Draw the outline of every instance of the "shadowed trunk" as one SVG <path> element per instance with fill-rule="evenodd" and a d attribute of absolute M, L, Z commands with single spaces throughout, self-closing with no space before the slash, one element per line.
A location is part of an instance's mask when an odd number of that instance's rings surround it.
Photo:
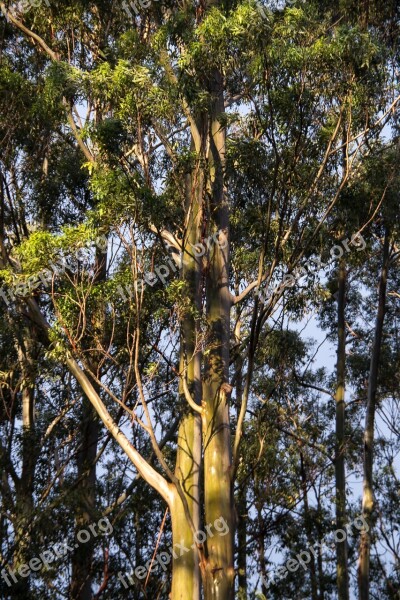
<path fill-rule="evenodd" d="M 16 553 L 14 559 L 14 568 L 18 569 L 22 565 L 28 564 L 32 556 L 32 524 L 34 516 L 34 479 L 38 454 L 36 441 L 34 412 L 35 402 L 35 377 L 36 373 L 34 355 L 34 343 L 32 339 L 32 333 L 27 326 L 24 330 L 24 338 L 17 348 L 19 362 L 21 367 L 22 385 L 22 422 L 23 426 L 22 439 L 22 471 L 16 487 L 16 536 L 18 541 Z M 30 589 L 29 578 L 18 577 L 18 581 L 12 586 L 12 598 L 34 599 L 34 594 Z"/>
<path fill-rule="evenodd" d="M 346 361 L 345 352 L 346 337 L 345 330 L 345 304 L 346 282 L 346 270 L 344 260 L 341 258 L 339 266 L 338 313 L 338 336 L 337 359 L 336 412 L 336 438 L 335 461 L 336 495 L 336 529 L 346 531 L 346 496 L 345 473 L 345 365 Z M 349 600 L 348 548 L 346 535 L 343 540 L 336 542 L 337 571 L 338 600 Z"/>
<path fill-rule="evenodd" d="M 88 530 L 88 526 L 93 522 L 96 508 L 96 459 L 99 430 L 98 420 L 96 412 L 85 396 L 82 401 L 83 405 L 80 432 L 81 446 L 78 456 L 78 475 L 79 483 L 77 487 L 78 503 L 76 510 L 76 534 L 83 529 Z M 74 551 L 72 558 L 72 571 L 71 594 L 72 600 L 92 600 L 92 579 L 94 543 L 95 538 L 91 535 L 88 542 L 80 544 Z"/>
<path fill-rule="evenodd" d="M 237 525 L 238 535 L 237 563 L 238 571 L 238 600 L 247 600 L 247 509 L 246 486 L 240 486 L 237 495 L 237 515 L 238 521 Z M 243 388 L 242 376 L 243 360 L 239 354 L 236 361 L 236 394 L 237 414 L 239 419 L 240 409 L 242 404 Z M 235 338 L 235 343 L 240 344 L 240 322 L 238 319 Z"/>
<path fill-rule="evenodd" d="M 96 511 L 96 460 L 99 432 L 99 421 L 97 413 L 86 396 L 82 397 L 82 411 L 79 440 L 80 447 L 77 457 L 77 475 L 78 479 L 77 492 L 77 502 L 75 510 L 75 532 L 77 536 L 82 529 L 88 530 L 88 526 L 95 521 Z M 92 600 L 93 564 L 95 539 L 94 535 L 90 535 L 90 539 L 84 543 L 80 543 L 77 537 L 78 547 L 73 550 L 72 561 L 71 600 Z M 96 255 L 94 284 L 104 281 L 106 277 L 106 271 L 107 255 L 97 250 Z M 94 332 L 102 338 L 104 334 L 104 315 L 101 303 L 99 308 L 95 312 L 92 318 L 92 325 Z M 90 361 L 90 370 L 100 378 L 97 366 L 100 357 L 97 353 L 92 351 Z M 95 393 L 100 393 L 100 385 L 94 384 Z"/>
<path fill-rule="evenodd" d="M 304 506 L 304 521 L 308 545 L 310 547 L 312 547 L 314 543 L 312 532 L 312 518 L 309 505 L 307 484 L 308 482 L 303 452 L 302 453 L 301 444 L 299 444 L 300 454 L 300 467 L 303 496 Z M 311 593 L 311 600 L 318 600 L 318 590 L 316 574 L 315 554 L 311 552 L 310 567 Z"/>
<path fill-rule="evenodd" d="M 389 257 L 389 233 L 386 229 L 383 247 L 383 257 L 382 266 L 378 289 L 378 306 L 374 338 L 371 357 L 367 396 L 367 404 L 364 437 L 364 475 L 363 482 L 362 515 L 366 524 L 361 534 L 358 570 L 359 600 L 369 600 L 369 584 L 370 556 L 372 520 L 374 508 L 373 479 L 373 450 L 377 384 L 381 349 L 386 300 L 386 293 Z"/>

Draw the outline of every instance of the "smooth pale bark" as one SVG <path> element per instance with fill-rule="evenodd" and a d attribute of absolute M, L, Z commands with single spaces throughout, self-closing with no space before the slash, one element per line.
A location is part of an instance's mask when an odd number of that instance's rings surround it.
<path fill-rule="evenodd" d="M 193 534 L 200 530 L 200 476 L 202 447 L 201 432 L 201 417 L 187 405 L 181 381 L 180 388 L 180 402 L 184 412 L 179 428 L 175 475 L 178 479 L 185 494 L 188 509 L 193 523 L 194 531 L 189 523 L 180 498 L 176 494 L 171 511 L 173 545 L 180 544 L 190 550 L 182 555 L 179 549 L 173 557 L 173 567 L 171 600 L 200 600 L 201 585 L 199 552 Z M 186 178 L 186 211 L 191 217 L 188 224 L 188 233 L 183 255 L 182 268 L 182 277 L 185 282 L 193 306 L 200 312 L 201 306 L 201 262 L 196 255 L 195 247 L 199 240 L 201 217 L 199 198 L 202 192 L 202 177 L 193 185 L 192 177 L 188 174 Z M 198 327 L 195 315 L 189 310 L 183 317 L 181 329 L 180 372 L 185 379 L 194 403 L 201 407 L 201 354 L 196 346 Z"/>
<path fill-rule="evenodd" d="M 141 475 L 163 498 L 170 507 L 173 498 L 173 486 L 168 483 L 144 458 L 135 448 L 128 439 L 112 418 L 100 397 L 96 392 L 88 377 L 78 363 L 71 355 L 67 355 L 66 359 L 66 363 L 71 373 L 78 382 L 99 416 L 104 425 L 118 443 L 122 449 L 135 466 Z"/>
<path fill-rule="evenodd" d="M 67 356 L 66 362 L 70 371 L 76 379 L 92 404 L 103 423 L 130 459 L 146 482 L 154 488 L 164 499 L 169 507 L 171 515 L 173 538 L 173 545 L 182 543 L 190 538 L 191 545 L 185 545 L 189 549 L 194 542 L 193 533 L 189 531 L 187 515 L 186 511 L 175 485 L 167 483 L 165 479 L 140 455 L 110 416 L 105 406 L 86 375 L 73 357 Z M 195 553 L 186 552 L 177 547 L 173 562 L 173 582 L 170 600 L 183 600 L 191 597 L 187 592 L 194 594 Z M 192 464 L 192 459 L 185 450 L 186 443 L 185 438 L 192 439 L 193 433 L 186 425 L 184 436 L 180 428 L 180 448 L 182 452 L 177 461 L 177 465 L 182 466 L 183 475 L 187 470 L 185 460 Z M 189 503 L 188 507 L 190 516 L 195 513 Z M 189 483 L 186 479 L 184 488 L 190 489 Z M 181 594 L 183 589 L 186 595 Z M 193 425 L 196 419 L 192 419 Z"/>
<path fill-rule="evenodd" d="M 373 452 L 375 419 L 377 384 L 382 341 L 383 327 L 386 303 L 386 293 L 389 257 L 389 234 L 386 230 L 383 247 L 383 259 L 378 290 L 378 306 L 368 382 L 366 416 L 364 434 L 364 457 L 363 466 L 364 470 L 363 485 L 362 512 L 366 525 L 361 534 L 358 570 L 359 600 L 369 600 L 369 589 L 370 585 L 369 578 L 372 520 L 375 503 L 373 489 Z"/>
<path fill-rule="evenodd" d="M 234 577 L 233 548 L 235 529 L 234 506 L 232 486 L 232 458 L 229 407 L 231 387 L 228 382 L 229 371 L 230 320 L 231 298 L 228 287 L 229 267 L 229 215 L 227 197 L 224 185 L 225 147 L 225 129 L 221 121 L 224 115 L 223 80 L 222 74 L 215 70 L 211 77 L 210 88 L 215 100 L 211 111 L 210 134 L 210 191 L 212 199 L 211 212 L 213 227 L 212 233 L 220 232 L 219 237 L 220 244 L 212 246 L 207 281 L 207 302 L 208 344 L 203 391 L 204 413 L 203 419 L 205 516 L 207 524 L 212 524 L 222 517 L 228 525 L 229 531 L 226 536 L 215 536 L 207 542 L 208 557 L 205 575 L 205 600 L 230 600 L 234 598 Z"/>
<path fill-rule="evenodd" d="M 346 270 L 343 257 L 339 264 L 338 295 L 338 338 L 336 374 L 337 380 L 335 400 L 336 400 L 336 437 L 335 460 L 336 498 L 336 529 L 346 531 L 346 491 L 345 468 L 345 365 L 346 361 L 345 352 L 346 337 L 345 330 L 345 304 L 346 282 Z M 349 600 L 348 548 L 347 543 L 347 535 L 344 540 L 336 542 L 337 578 L 338 600 Z"/>
<path fill-rule="evenodd" d="M 181 500 L 178 494 L 174 494 L 174 500 L 170 505 L 172 528 L 173 555 L 171 600 L 199 600 L 201 583 L 199 563 L 200 561 L 194 533 L 189 523 Z M 201 455 L 201 432 L 198 415 L 189 415 L 182 419 L 178 434 L 178 447 L 176 463 L 176 475 L 180 481 L 186 498 L 188 509 L 194 523 L 196 532 L 200 530 L 199 495 L 199 467 L 198 460 L 192 454 L 199 449 Z"/>

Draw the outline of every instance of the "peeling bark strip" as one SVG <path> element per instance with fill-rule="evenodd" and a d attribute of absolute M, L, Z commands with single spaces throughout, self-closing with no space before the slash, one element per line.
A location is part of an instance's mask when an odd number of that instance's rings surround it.
<path fill-rule="evenodd" d="M 384 238 L 382 266 L 378 290 L 378 306 L 369 375 L 367 397 L 367 404 L 364 437 L 364 472 L 362 506 L 362 515 L 367 525 L 361 535 L 359 555 L 358 574 L 359 600 L 369 600 L 369 583 L 371 533 L 374 507 L 375 505 L 373 489 L 373 454 L 374 432 L 377 388 L 377 384 L 383 333 L 383 326 L 386 307 L 386 293 L 389 258 L 389 232 L 386 228 Z"/>

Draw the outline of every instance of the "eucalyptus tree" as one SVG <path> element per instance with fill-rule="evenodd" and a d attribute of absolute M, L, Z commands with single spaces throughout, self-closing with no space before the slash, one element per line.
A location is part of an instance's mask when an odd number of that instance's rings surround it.
<path fill-rule="evenodd" d="M 171 598 L 200 599 L 201 586 L 206 599 L 234 598 L 234 551 L 235 529 L 234 485 L 242 459 L 241 437 L 257 391 L 254 378 L 271 318 L 288 303 L 295 316 L 303 312 L 307 296 L 285 289 L 294 285 L 301 259 L 314 256 L 314 244 L 342 193 L 359 175 L 366 156 L 391 118 L 398 101 L 378 36 L 341 23 L 340 12 L 321 16 L 318 2 L 272 10 L 248 2 L 152 3 L 138 13 L 124 6 L 76 1 L 24 13 L 11 12 L 0 2 L 8 21 L 5 27 L 5 57 L 17 71 L 21 84 L 43 91 L 43 103 L 35 108 L 48 124 L 48 142 L 40 158 L 43 172 L 40 189 L 46 189 L 51 162 L 47 151 L 58 137 L 71 147 L 85 175 L 86 202 L 79 205 L 76 226 L 68 218 L 7 243 L 2 273 L 10 285 L 13 275 L 23 282 L 62 257 L 69 265 L 52 277 L 52 283 L 20 292 L 23 309 L 50 361 L 67 368 L 83 397 L 82 424 L 90 424 L 88 451 L 81 461 L 81 475 L 87 472 L 92 488 L 99 420 L 141 476 L 165 502 L 171 517 L 172 543 L 182 550 L 174 553 Z M 91 593 L 90 555 L 85 558 L 84 567 L 76 576 L 73 587 L 89 598 Z M 83 243 L 93 244 L 100 235 L 107 237 L 107 253 L 74 254 Z M 18 198 L 27 212 L 33 191 L 29 185 Z M 233 384 L 238 380 L 235 424 L 231 424 Z M 211 527 L 221 519 L 228 526 L 224 535 L 217 535 Z M 234 328 L 232 307 L 243 308 L 243 317 Z M 16 182 L 22 180 L 24 164 L 15 160 Z M 67 166 L 63 180 L 77 173 L 72 163 Z M 204 525 L 210 527 L 207 540 L 196 534 Z M 12 48 L 24 49 L 13 62 Z M 32 75 L 27 58 L 34 57 L 35 69 Z M 302 450 L 303 479 L 300 488 L 307 484 Z M 305 520 L 310 523 L 309 509 L 304 502 Z M 235 339 L 243 361 L 236 360 Z M 246 531 L 242 528 L 241 543 L 246 544 Z M 343 151 L 349 159 L 343 169 Z M 98 591 L 108 588 L 106 578 Z M 235 362 L 235 382 L 230 376 Z M 84 408 L 86 399 L 94 409 Z"/>

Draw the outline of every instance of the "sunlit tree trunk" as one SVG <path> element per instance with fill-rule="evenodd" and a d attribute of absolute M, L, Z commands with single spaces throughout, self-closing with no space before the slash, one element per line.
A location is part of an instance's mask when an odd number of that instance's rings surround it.
<path fill-rule="evenodd" d="M 180 404 L 184 413 L 178 431 L 178 445 L 175 472 L 186 498 L 188 511 L 192 522 L 191 526 L 180 498 L 177 494 L 171 509 L 173 545 L 180 544 L 189 550 L 182 553 L 178 550 L 173 557 L 173 567 L 171 600 L 199 600 L 201 587 L 200 566 L 200 555 L 197 543 L 201 545 L 202 539 L 195 539 L 194 534 L 201 530 L 200 496 L 201 442 L 201 415 L 188 406 L 181 381 L 180 388 Z M 202 389 L 201 384 L 201 351 L 199 344 L 198 314 L 201 309 L 201 271 L 202 257 L 197 256 L 196 245 L 199 241 L 202 216 L 201 200 L 203 175 L 197 168 L 194 175 L 187 174 L 185 183 L 186 193 L 186 212 L 188 216 L 188 229 L 182 259 L 182 276 L 190 303 L 189 309 L 183 316 L 181 331 L 180 364 L 181 377 L 185 377 L 188 389 L 196 405 L 201 406 Z"/>
<path fill-rule="evenodd" d="M 174 494 L 174 502 L 170 505 L 172 528 L 173 555 L 171 600 L 199 600 L 201 586 L 199 554 L 194 533 L 199 531 L 199 500 L 198 496 L 199 474 L 199 466 L 194 454 L 201 450 L 201 433 L 198 416 L 189 415 L 181 421 L 178 436 L 178 448 L 175 473 L 180 481 L 186 497 L 188 510 L 194 525 L 195 532 L 190 525 L 181 500 L 178 494 Z"/>
<path fill-rule="evenodd" d="M 207 321 L 208 325 L 207 356 L 203 392 L 205 411 L 203 422 L 204 454 L 205 519 L 208 524 L 222 517 L 226 522 L 229 528 L 227 535 L 214 537 L 208 541 L 208 556 L 205 586 L 205 600 L 229 600 L 234 597 L 234 580 L 233 545 L 235 528 L 234 507 L 232 488 L 232 460 L 229 409 L 230 398 L 229 371 L 230 319 L 231 300 L 229 290 L 229 217 L 228 202 L 224 182 L 225 154 L 225 129 L 221 121 L 224 115 L 223 80 L 222 74 L 215 70 L 211 75 L 210 90 L 214 99 L 210 120 L 210 194 L 211 200 L 210 213 L 212 233 L 219 233 L 219 244 L 212 245 L 207 283 Z"/>

